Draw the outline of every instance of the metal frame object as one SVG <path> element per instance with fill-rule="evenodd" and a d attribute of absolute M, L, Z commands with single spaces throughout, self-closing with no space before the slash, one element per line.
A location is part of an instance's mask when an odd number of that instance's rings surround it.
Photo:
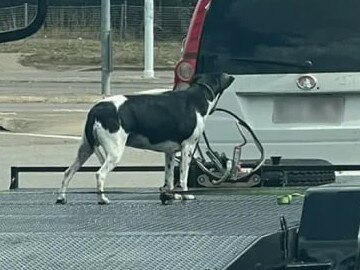
<path fill-rule="evenodd" d="M 206 168 L 204 156 L 198 144 L 197 148 L 198 152 L 202 158 L 202 161 L 195 159 L 194 160 L 199 168 L 208 176 L 212 178 L 211 182 L 215 185 L 218 185 L 225 181 L 230 179 L 234 182 L 239 182 L 244 179 L 253 176 L 261 167 L 265 162 L 265 156 L 264 149 L 259 140 L 253 131 L 251 127 L 234 113 L 228 110 L 221 108 L 215 108 L 211 114 L 215 112 L 221 112 L 231 116 L 236 120 L 236 126 L 243 141 L 240 145 L 235 146 L 233 154 L 233 160 L 228 159 L 225 166 L 222 165 L 220 160 L 216 152 L 212 148 L 207 137 L 204 131 L 203 136 L 207 149 L 206 153 L 221 175 L 215 174 Z M 260 158 L 257 162 L 256 166 L 247 166 L 248 168 L 252 168 L 251 172 L 239 177 L 233 173 L 237 166 L 240 161 L 241 147 L 247 144 L 247 139 L 242 130 L 242 127 L 246 129 L 252 137 L 253 141 L 260 154 Z M 240 152 L 237 158 L 235 157 L 237 148 Z"/>
<path fill-rule="evenodd" d="M 37 12 L 35 17 L 31 23 L 27 26 L 26 27 L 14 30 L 3 32 L 0 33 L 0 43 L 2 43 L 20 40 L 30 36 L 35 33 L 41 28 L 45 21 L 47 13 L 48 7 L 48 0 L 38 0 L 37 8 Z"/>
<path fill-rule="evenodd" d="M 44 173 L 42 172 L 59 173 L 63 173 L 69 167 L 59 166 L 38 166 L 34 167 L 30 166 L 23 166 L 19 167 L 15 166 L 12 166 L 11 169 L 10 189 L 17 189 L 19 186 L 19 173 L 21 172 Z M 164 166 L 119 166 L 114 168 L 113 172 L 159 172 L 164 171 Z M 95 172 L 101 168 L 97 166 L 84 166 L 77 171 L 82 172 Z"/>
<path fill-rule="evenodd" d="M 320 170 L 325 171 L 360 171 L 360 165 L 261 165 L 263 166 L 259 169 L 263 172 L 286 171 L 290 171 L 294 170 L 299 171 L 316 171 Z M 61 173 L 65 171 L 68 167 L 62 166 L 12 166 L 10 174 L 10 189 L 17 189 L 19 186 L 19 173 L 42 173 L 46 172 L 53 173 Z M 114 168 L 113 172 L 160 172 L 164 171 L 164 166 L 119 166 Z M 84 166 L 79 169 L 79 172 L 96 172 L 101 167 L 95 166 Z M 244 163 L 242 167 L 254 167 L 254 164 L 248 164 Z"/>

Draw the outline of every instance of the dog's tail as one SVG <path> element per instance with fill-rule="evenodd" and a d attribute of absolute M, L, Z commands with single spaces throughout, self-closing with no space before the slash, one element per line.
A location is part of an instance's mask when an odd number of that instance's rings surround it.
<path fill-rule="evenodd" d="M 97 136 L 95 126 L 96 125 L 95 122 L 96 119 L 93 113 L 90 112 L 87 118 L 87 120 L 85 126 L 85 132 L 84 130 L 85 139 L 90 147 L 95 153 L 101 165 L 102 164 L 103 164 L 105 160 L 105 159 L 102 153 L 99 148 L 99 143 L 97 139 Z"/>
<path fill-rule="evenodd" d="M 112 133 L 118 131 L 120 127 L 120 123 L 117 114 L 116 108 L 113 103 L 109 102 L 100 102 L 94 106 L 89 112 L 87 118 L 85 126 L 85 135 L 88 142 L 91 148 L 94 149 L 94 147 L 98 145 L 95 129 L 96 123 L 98 123 L 105 129 Z"/>
<path fill-rule="evenodd" d="M 91 148 L 92 149 L 94 150 L 95 145 L 96 141 L 94 132 L 95 116 L 93 109 L 92 111 L 91 109 L 90 112 L 88 114 L 85 126 L 85 131 L 84 129 L 85 135 L 85 136 Z"/>

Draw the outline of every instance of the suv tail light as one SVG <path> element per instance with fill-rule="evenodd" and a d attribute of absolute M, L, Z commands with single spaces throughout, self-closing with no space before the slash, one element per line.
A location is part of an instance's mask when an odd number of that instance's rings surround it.
<path fill-rule="evenodd" d="M 196 67 L 196 61 L 198 52 L 204 23 L 207 10 L 212 0 L 200 0 L 196 6 L 188 31 L 184 47 L 182 56 L 180 60 L 177 64 L 175 68 L 175 76 L 174 89 L 182 89 L 187 88 L 188 85 L 195 73 Z"/>
<path fill-rule="evenodd" d="M 185 61 L 181 61 L 177 66 L 176 70 L 176 74 L 179 79 L 179 80 L 187 82 L 190 81 L 193 76 L 195 71 L 194 69 L 194 65 L 192 62 L 194 61 L 189 62 Z"/>

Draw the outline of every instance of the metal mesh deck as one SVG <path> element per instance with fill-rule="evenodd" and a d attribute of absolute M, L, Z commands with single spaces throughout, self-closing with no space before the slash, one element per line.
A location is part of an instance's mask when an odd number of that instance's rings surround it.
<path fill-rule="evenodd" d="M 284 214 L 290 226 L 299 223 L 302 201 L 297 201 L 290 205 L 278 206 L 274 195 L 198 195 L 196 201 L 178 202 L 164 206 L 160 203 L 157 193 L 115 193 L 109 194 L 112 204 L 104 206 L 96 205 L 96 195 L 83 192 L 68 195 L 68 205 L 54 205 L 56 197 L 54 192 L 14 192 L 0 193 L 0 269 L 24 269 L 28 270 L 55 269 L 177 269 L 222 269 L 248 246 L 264 234 L 279 231 L 279 217 Z"/>

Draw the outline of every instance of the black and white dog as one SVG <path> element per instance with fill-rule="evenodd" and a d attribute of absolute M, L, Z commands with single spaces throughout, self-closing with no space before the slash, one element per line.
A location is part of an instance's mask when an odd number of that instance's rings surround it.
<path fill-rule="evenodd" d="M 89 111 L 82 140 L 75 161 L 65 172 L 57 202 L 62 204 L 66 203 L 66 190 L 72 177 L 94 152 L 102 165 L 96 174 L 98 197 L 99 204 L 108 204 L 109 200 L 104 193 L 104 183 L 107 176 L 119 163 L 126 146 L 157 151 L 165 153 L 165 189 L 172 192 L 174 188 L 174 165 L 176 152 L 181 151 L 180 184 L 182 191 L 188 191 L 187 182 L 189 166 L 196 144 L 204 130 L 206 118 L 214 108 L 223 91 L 230 86 L 234 78 L 226 74 L 202 74 L 195 77 L 187 90 L 179 91 L 172 91 L 160 94 L 124 95 L 113 96 L 102 100 L 93 106 Z M 182 199 L 194 199 L 194 195 L 182 195 Z M 100 145 L 106 153 L 105 158 L 99 149 Z"/>

